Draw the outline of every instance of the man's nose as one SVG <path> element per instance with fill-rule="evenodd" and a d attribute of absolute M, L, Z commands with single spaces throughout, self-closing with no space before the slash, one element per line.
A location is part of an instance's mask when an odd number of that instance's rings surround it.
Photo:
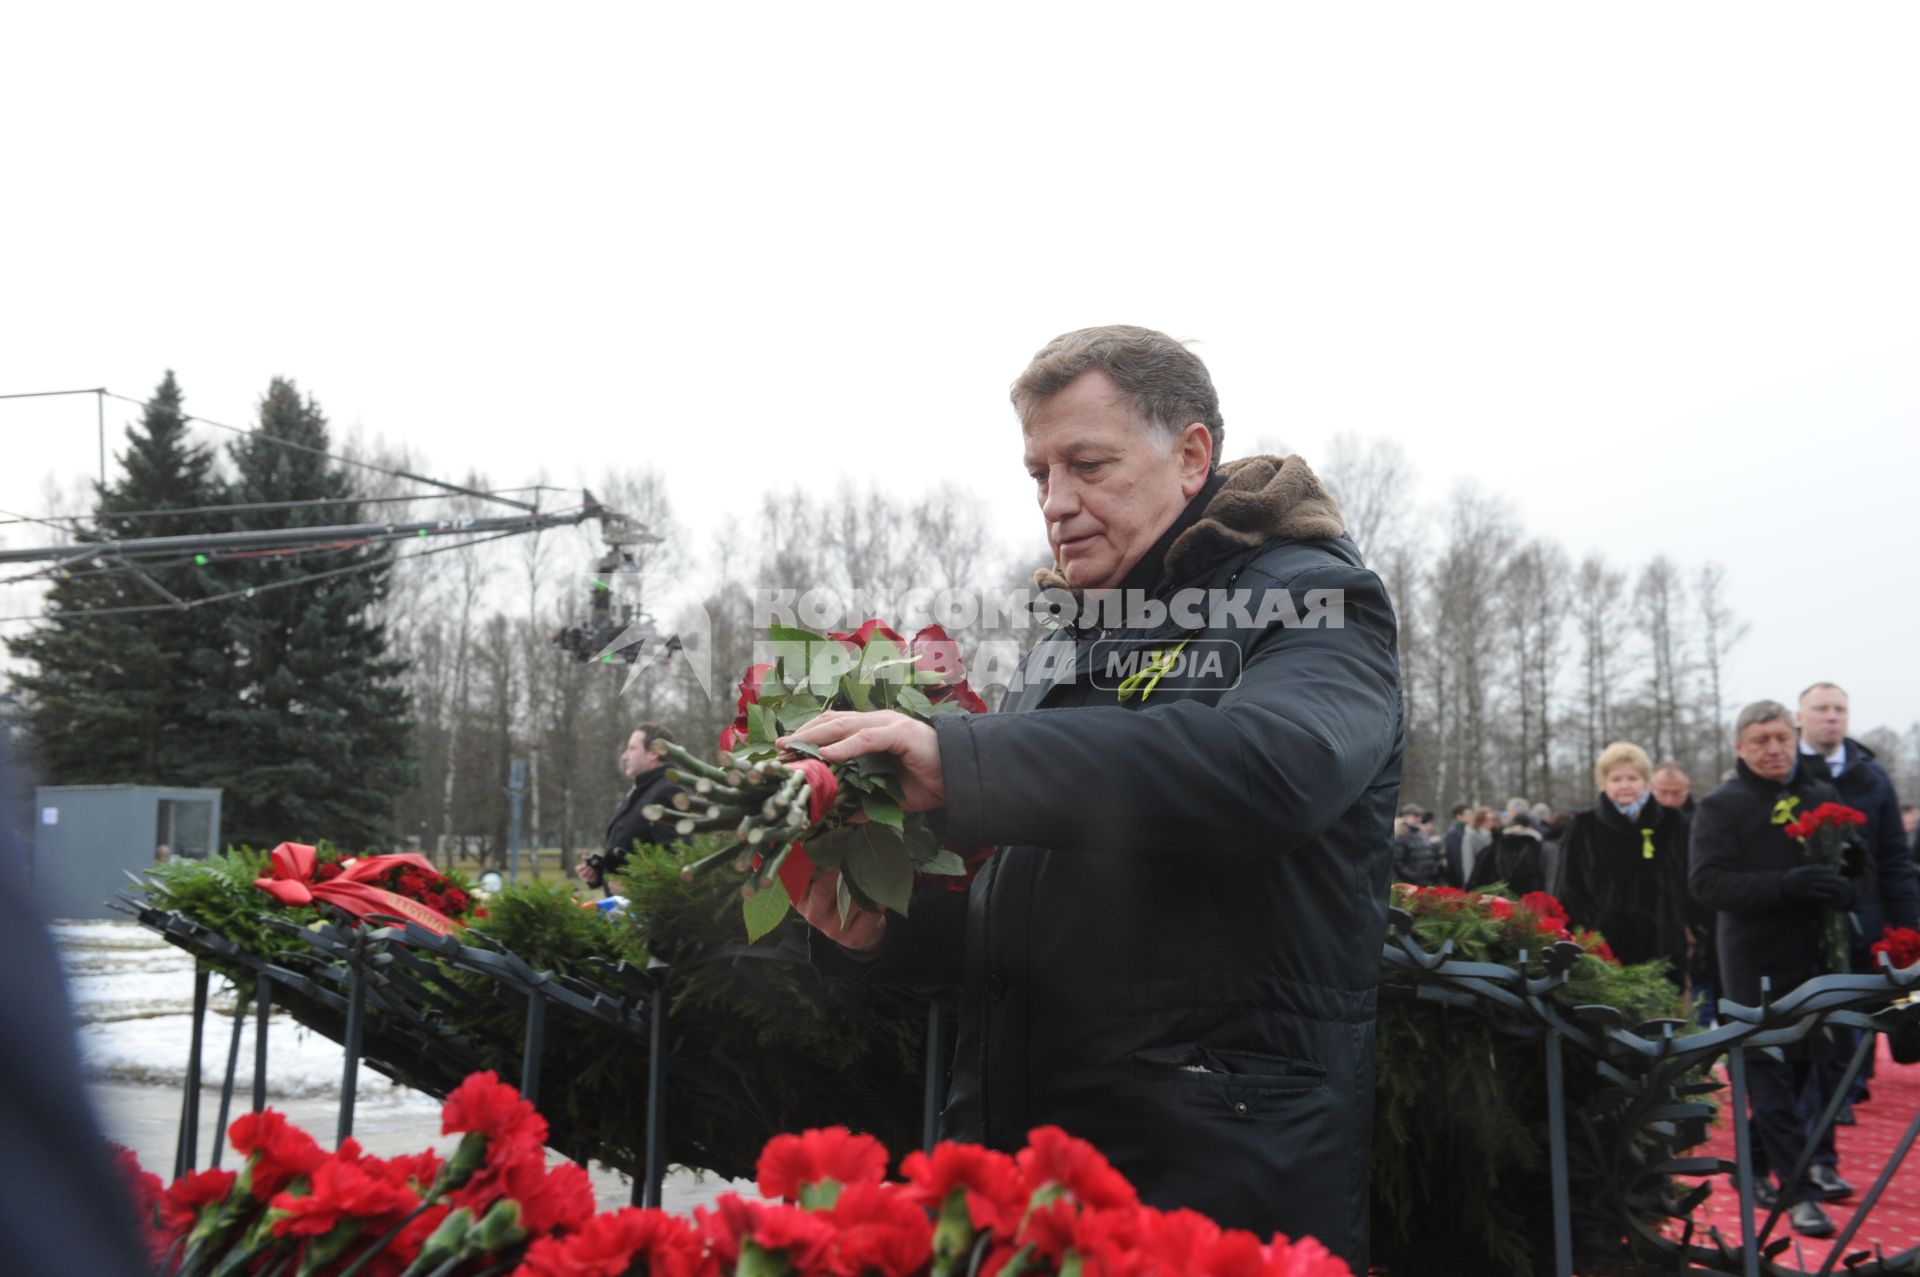
<path fill-rule="evenodd" d="M 1049 524 L 1058 523 L 1076 513 L 1080 507 L 1077 486 L 1067 474 L 1049 480 L 1042 504 L 1042 512 Z"/>

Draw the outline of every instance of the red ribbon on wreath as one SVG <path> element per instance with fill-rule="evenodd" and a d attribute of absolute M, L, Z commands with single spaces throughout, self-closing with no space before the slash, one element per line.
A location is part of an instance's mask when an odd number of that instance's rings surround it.
<path fill-rule="evenodd" d="M 314 846 L 283 842 L 269 853 L 272 877 L 256 879 L 253 884 L 284 904 L 299 906 L 324 901 L 360 918 L 376 915 L 404 918 L 438 935 L 448 935 L 455 925 L 452 919 L 432 908 L 367 881 L 384 877 L 397 867 L 411 867 L 438 873 L 430 861 L 415 852 L 342 860 L 342 873 L 327 882 L 314 881 L 319 859 Z"/>

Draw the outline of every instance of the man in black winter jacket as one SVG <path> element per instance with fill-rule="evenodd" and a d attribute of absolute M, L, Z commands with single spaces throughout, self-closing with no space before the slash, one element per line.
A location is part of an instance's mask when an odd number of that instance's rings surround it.
<path fill-rule="evenodd" d="M 1219 467 L 1219 406 L 1203 364 L 1176 341 L 1144 329 L 1115 327 L 1070 333 L 1047 346 L 1014 386 L 1028 467 L 1057 560 L 1042 581 L 1091 602 L 1088 591 L 1119 590 L 1120 624 L 1060 627 L 1030 650 L 1002 713 L 945 717 L 932 726 L 892 713 L 822 715 L 797 732 L 832 762 L 882 750 L 898 756 L 909 810 L 942 811 L 949 842 L 1000 847 L 966 892 L 918 893 L 907 918 L 836 914 L 832 875 L 821 875 L 800 907 L 816 927 L 857 955 L 821 963 L 853 979 L 957 988 L 961 1013 L 945 1134 L 1005 1149 L 1021 1145 L 1031 1127 L 1052 1122 L 1098 1146 L 1155 1206 L 1194 1208 L 1229 1226 L 1315 1238 L 1365 1272 L 1376 990 L 1389 886 L 1390 834 L 1403 746 L 1394 616 L 1378 577 L 1366 569 L 1327 492 L 1299 458 L 1256 457 Z M 1188 653 L 1218 656 L 1225 675 L 1166 678 L 1150 693 L 1123 697 L 1110 675 L 1130 659 L 1186 641 Z"/>
<path fill-rule="evenodd" d="M 1432 815 L 1417 805 L 1410 804 L 1401 810 L 1405 831 L 1394 839 L 1394 869 L 1396 880 L 1423 887 L 1441 885 L 1445 870 L 1442 848 L 1433 838 L 1428 825 Z"/>
<path fill-rule="evenodd" d="M 1868 818 L 1861 835 L 1873 859 L 1855 913 L 1859 925 L 1852 933 L 1852 965 L 1857 972 L 1876 969 L 1869 946 L 1881 938 L 1883 926 L 1913 927 L 1920 918 L 1920 886 L 1916 885 L 1913 855 L 1901 821 L 1899 801 L 1891 779 L 1869 749 L 1847 735 L 1851 708 L 1847 693 L 1833 683 L 1819 681 L 1801 692 L 1798 707 L 1801 764 L 1818 777 L 1829 778 L 1845 803 Z M 1848 1052 L 1834 1051 L 1823 1060 L 1802 1107 L 1816 1115 L 1822 1111 L 1845 1072 Z M 1852 1186 L 1838 1176 L 1837 1164 L 1822 1152 L 1813 1172 L 1828 1198 L 1850 1196 Z M 1852 1123 L 1851 1104 L 1866 1099 L 1875 1061 L 1870 1054 L 1840 1115 L 1843 1122 Z"/>
<path fill-rule="evenodd" d="M 575 871 L 589 887 L 596 887 L 611 895 L 607 877 L 617 872 L 638 843 L 663 846 L 682 840 L 670 823 L 647 820 L 642 810 L 649 805 L 669 803 L 674 795 L 683 791 L 667 778 L 663 760 L 652 750 L 656 741 L 671 742 L 675 739 L 663 725 L 647 722 L 632 732 L 620 756 L 621 771 L 632 783 L 608 827 L 603 853 L 586 857 Z"/>
<path fill-rule="evenodd" d="M 1699 904 L 1716 911 L 1722 999 L 1749 1006 L 1760 1004 L 1764 979 L 1775 999 L 1827 970 L 1823 938 L 1830 910 L 1850 911 L 1858 897 L 1860 878 L 1811 860 L 1805 848 L 1785 833 L 1785 825 L 1824 802 L 1840 801 L 1837 791 L 1809 768 L 1797 765 L 1798 744 L 1789 711 L 1774 701 L 1760 701 L 1743 708 L 1735 723 L 1736 776 L 1700 800 L 1692 827 L 1690 887 Z M 1784 1047 L 1785 1061 L 1749 1056 L 1750 1108 L 1758 1148 L 1755 1162 L 1784 1177 L 1796 1163 L 1808 1136 L 1797 1104 L 1827 1046 L 1821 1034 Z M 1779 1188 L 1794 1230 L 1813 1236 L 1828 1236 L 1835 1228 L 1815 1199 L 1823 1192 L 1809 1174 Z M 1829 1152 L 1833 1133 L 1827 1128 L 1820 1152 Z"/>
<path fill-rule="evenodd" d="M 1856 968 L 1871 971 L 1867 950 L 1881 938 L 1883 925 L 1910 928 L 1920 925 L 1920 896 L 1912 850 L 1902 824 L 1900 802 L 1890 777 L 1868 748 L 1847 735 L 1850 708 L 1847 693 L 1833 683 L 1816 683 L 1800 694 L 1799 715 L 1801 762 L 1816 775 L 1829 780 L 1841 795 L 1840 801 L 1865 813 L 1868 822 L 1861 832 L 1874 860 L 1857 910 L 1861 928 L 1854 938 Z"/>

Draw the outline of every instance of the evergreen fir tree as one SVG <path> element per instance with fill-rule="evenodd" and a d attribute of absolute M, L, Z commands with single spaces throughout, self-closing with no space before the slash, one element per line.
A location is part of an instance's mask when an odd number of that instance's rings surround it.
<path fill-rule="evenodd" d="M 31 664 L 13 680 L 23 699 L 25 728 L 45 784 L 135 783 L 195 786 L 207 784 L 209 705 L 204 690 L 225 665 L 216 607 L 167 606 L 208 596 L 219 588 L 209 568 L 190 555 L 131 561 L 104 553 L 89 560 L 67 562 L 44 603 L 51 618 L 8 645 L 13 655 Z M 194 534 L 218 530 L 218 517 L 201 508 L 223 500 L 210 451 L 190 444 L 179 386 L 170 370 L 148 403 L 139 426 L 129 426 L 119 479 L 96 493 L 97 529 L 80 529 L 76 542 Z M 159 517 L 136 517 L 134 511 L 180 511 Z"/>
<path fill-rule="evenodd" d="M 231 662 L 215 720 L 225 842 L 258 846 L 326 839 L 352 849 L 376 850 L 394 841 L 394 801 L 412 778 L 410 698 L 399 680 L 403 663 L 392 658 L 378 608 L 390 589 L 391 547 L 350 543 L 301 553 L 259 555 L 223 565 L 227 588 L 253 588 L 254 595 L 221 607 L 224 646 Z M 316 404 L 286 379 L 274 379 L 260 407 L 260 431 L 231 445 L 235 503 L 329 500 L 327 504 L 237 515 L 236 528 L 322 526 L 358 522 L 359 506 L 337 500 L 355 495 L 349 476 L 320 454 L 330 446 L 326 420 Z M 344 568 L 353 570 L 295 585 L 297 579 Z"/>

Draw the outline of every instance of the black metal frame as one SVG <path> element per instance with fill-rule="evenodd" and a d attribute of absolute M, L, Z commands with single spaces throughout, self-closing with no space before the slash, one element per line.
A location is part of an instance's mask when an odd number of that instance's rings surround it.
<path fill-rule="evenodd" d="M 1430 953 L 1413 941 L 1411 916 L 1394 909 L 1383 957 L 1388 979 L 1402 995 L 1481 1016 L 1499 1033 L 1540 1044 L 1546 1085 L 1555 1274 L 1570 1277 L 1575 1263 L 1568 1122 L 1577 1115 L 1585 1132 L 1606 1128 L 1625 1140 L 1652 1131 L 1666 1155 L 1641 1167 L 1634 1182 L 1617 1185 L 1621 1201 L 1663 1201 L 1665 1215 L 1686 1221 L 1677 1240 L 1635 1215 L 1621 1222 L 1642 1254 L 1657 1253 L 1663 1272 L 1750 1277 L 1800 1272 L 1772 1262 L 1792 1239 L 1768 1240 L 1782 1213 L 1777 1207 L 1756 1227 L 1746 1062 L 1836 1025 L 1864 1031 L 1844 1079 L 1850 1085 L 1880 1032 L 1920 1022 L 1920 1001 L 1900 1001 L 1920 989 L 1920 968 L 1818 978 L 1756 1008 L 1721 1001 L 1722 1024 L 1699 1032 L 1678 1020 L 1655 1020 L 1629 1028 L 1611 1006 L 1562 1007 L 1552 996 L 1567 983 L 1580 947 L 1561 941 L 1513 966 L 1452 959 L 1452 944 Z M 196 956 L 195 1009 L 175 1174 L 196 1166 L 202 1036 L 210 961 L 251 974 L 257 1020 L 253 1108 L 264 1107 L 268 1016 L 275 990 L 305 1001 L 306 1021 L 346 1044 L 338 1135 L 351 1134 L 360 1060 L 403 1083 L 411 1080 L 403 1061 L 409 1053 L 432 1054 L 457 1074 L 473 1056 L 470 1045 L 444 1023 L 449 1004 L 473 995 L 439 978 L 428 959 L 482 977 L 524 1016 L 521 1091 L 535 1101 L 549 1009 L 599 1022 L 647 1045 L 645 1158 L 633 1185 L 635 1204 L 658 1206 L 664 1174 L 670 1036 L 666 962 L 610 967 L 607 984 L 541 971 L 475 933 L 441 937 L 416 926 L 328 925 L 299 932 L 312 950 L 279 963 L 261 961 L 195 921 L 135 904 L 138 921 Z M 1861 1276 L 1920 1272 L 1920 1246 L 1893 1256 L 1845 1251 L 1920 1135 L 1918 1115 L 1825 1257 L 1821 1275 L 1842 1264 Z M 1705 1182 L 1676 1199 L 1669 1177 L 1708 1177 L 1731 1172 L 1740 1199 L 1741 1237 L 1729 1240 L 1711 1228 L 1700 1245 L 1691 1215 L 1711 1191 Z M 935 1141 L 945 1094 L 945 1011 L 937 999 L 929 1002 L 922 1134 L 928 1147 Z M 1716 1106 L 1698 1098 L 1721 1088 L 1703 1077 L 1724 1055 L 1729 1077 L 1735 1160 L 1687 1155 L 1702 1139 Z M 1605 1082 L 1603 1100 L 1569 1114 L 1569 1072 Z M 765 948 L 736 945 L 683 963 L 786 958 Z M 220 1108 L 223 1127 L 234 1083 L 243 1005 L 238 1007 Z M 1844 1083 L 1820 1118 L 1819 1129 L 1832 1125 L 1846 1090 Z"/>

